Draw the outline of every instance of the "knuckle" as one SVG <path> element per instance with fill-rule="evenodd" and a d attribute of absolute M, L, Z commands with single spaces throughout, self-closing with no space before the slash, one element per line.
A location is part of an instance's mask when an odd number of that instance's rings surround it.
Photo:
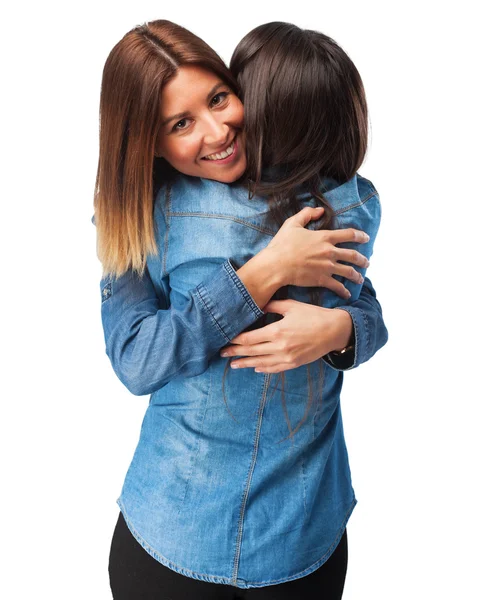
<path fill-rule="evenodd" d="M 325 253 L 326 258 L 327 258 L 332 261 L 334 260 L 336 255 L 335 248 L 333 245 L 330 245 L 326 248 Z"/>
<path fill-rule="evenodd" d="M 270 331 L 272 339 L 275 340 L 280 336 L 280 328 L 278 324 L 275 323 L 270 326 Z"/>

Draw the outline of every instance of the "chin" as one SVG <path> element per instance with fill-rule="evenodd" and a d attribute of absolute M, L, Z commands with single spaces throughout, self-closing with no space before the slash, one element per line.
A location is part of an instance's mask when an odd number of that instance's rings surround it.
<path fill-rule="evenodd" d="M 234 169 L 229 173 L 225 174 L 225 177 L 221 179 L 222 182 L 227 183 L 232 183 L 239 180 L 244 174 L 246 170 L 246 160 L 244 160 Z"/>
<path fill-rule="evenodd" d="M 228 183 L 226 184 L 232 183 L 240 179 L 244 172 L 244 170 L 240 171 L 242 172 L 236 173 L 234 173 L 217 180 L 223 183 Z"/>

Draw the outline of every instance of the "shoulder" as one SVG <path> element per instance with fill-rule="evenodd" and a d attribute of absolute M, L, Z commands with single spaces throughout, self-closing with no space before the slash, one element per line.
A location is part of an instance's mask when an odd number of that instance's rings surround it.
<path fill-rule="evenodd" d="M 379 195 L 373 183 L 357 173 L 349 180 L 341 185 L 333 180 L 328 180 L 328 189 L 324 195 L 326 199 L 330 204 L 336 215 L 338 215 L 353 209 L 358 209 L 367 203 L 372 200 L 379 203 Z"/>
<path fill-rule="evenodd" d="M 367 201 L 373 197 L 376 197 L 379 201 L 379 195 L 377 190 L 371 181 L 362 176 L 356 173 L 356 178 L 359 196 L 363 202 Z"/>

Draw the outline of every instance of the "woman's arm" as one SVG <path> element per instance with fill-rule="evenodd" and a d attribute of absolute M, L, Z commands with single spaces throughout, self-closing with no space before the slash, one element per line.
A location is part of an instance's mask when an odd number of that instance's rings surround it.
<path fill-rule="evenodd" d="M 362 233 L 353 229 L 335 232 L 311 231 L 304 228 L 313 209 L 308 207 L 287 221 L 273 239 L 274 243 L 254 257 L 236 273 L 230 261 L 226 261 L 211 278 L 191 291 L 187 300 L 178 306 L 169 306 L 168 292 L 157 292 L 147 271 L 142 278 L 130 271 L 118 279 L 105 278 L 100 281 L 102 300 L 102 320 L 107 354 L 118 377 L 134 395 L 148 394 L 162 387 L 175 376 L 190 377 L 202 373 L 207 367 L 210 359 L 236 336 L 264 314 L 261 309 L 280 286 L 291 282 L 306 285 L 327 285 L 340 291 L 347 291 L 345 286 L 331 275 L 341 273 L 355 281 L 363 279 L 357 272 L 337 261 L 347 259 L 343 253 L 352 251 L 336 249 L 333 243 L 347 240 L 360 240 Z M 271 278 L 265 276 L 273 263 L 279 275 Z M 367 260 L 356 251 L 354 259 L 358 264 L 366 264 Z M 331 248 L 335 251 L 335 259 L 331 261 Z M 328 267 L 318 268 L 326 262 Z"/>
<path fill-rule="evenodd" d="M 347 305 L 334 293 L 327 289 L 323 291 L 321 307 L 292 300 L 272 301 L 262 308 L 264 312 L 271 312 L 282 315 L 283 319 L 259 329 L 241 334 L 232 340 L 232 345 L 222 350 L 221 355 L 227 357 L 247 357 L 231 362 L 231 368 L 254 368 L 259 372 L 274 373 L 298 367 L 322 358 L 335 369 L 344 370 L 355 367 L 367 360 L 386 343 L 388 335 L 382 316 L 382 311 L 371 283 L 366 278 L 364 286 L 341 278 L 345 286 L 349 288 L 351 300 Z M 371 257 L 381 218 L 381 207 L 378 194 L 371 184 L 366 192 L 364 201 L 352 204 L 348 209 L 341 211 L 337 217 L 339 231 L 344 231 L 353 226 L 369 233 L 369 241 L 360 247 L 356 243 L 346 243 L 350 252 L 362 252 L 367 258 Z M 338 355 L 334 353 L 348 346 L 352 346 L 346 353 Z M 359 269 L 364 277 L 367 270 L 363 267 Z M 342 259 L 350 262 L 354 254 L 350 258 Z"/>
<path fill-rule="evenodd" d="M 170 306 L 166 294 L 159 298 L 147 270 L 141 278 L 131 270 L 116 280 L 107 277 L 101 280 L 100 287 L 102 300 L 101 315 L 107 354 L 115 372 L 124 385 L 135 395 L 149 394 L 159 389 L 175 376 L 189 377 L 202 373 L 213 355 L 239 333 L 256 321 L 263 314 L 238 277 L 230 262 L 226 260 L 209 281 L 201 284 L 191 291 L 187 300 L 180 306 Z"/>
<path fill-rule="evenodd" d="M 339 356 L 335 353 L 328 353 L 323 358 L 329 365 L 338 370 L 348 370 L 356 367 L 372 358 L 376 352 L 388 342 L 388 331 L 384 322 L 381 305 L 377 299 L 375 290 L 370 280 L 365 278 L 359 298 L 351 304 L 332 310 L 347 312 L 350 316 L 353 326 L 352 334 L 354 342 L 351 349 Z"/>
<path fill-rule="evenodd" d="M 292 300 L 276 300 L 268 303 L 262 311 L 284 315 L 283 319 L 259 329 L 242 333 L 232 340 L 232 345 L 223 349 L 221 355 L 227 357 L 244 357 L 231 362 L 231 368 L 255 368 L 258 372 L 275 373 L 295 368 L 322 358 L 332 367 L 337 370 L 348 370 L 356 367 L 370 359 L 387 342 L 388 332 L 383 319 L 382 310 L 371 282 L 366 278 L 357 299 L 346 306 L 335 308 L 325 308 Z M 335 351 L 350 345 L 352 347 L 343 354 L 336 354 Z"/>

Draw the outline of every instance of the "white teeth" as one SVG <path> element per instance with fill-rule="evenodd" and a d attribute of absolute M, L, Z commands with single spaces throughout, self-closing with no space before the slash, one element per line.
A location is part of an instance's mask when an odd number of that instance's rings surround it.
<path fill-rule="evenodd" d="M 229 147 L 224 151 L 220 153 L 214 154 L 204 157 L 204 159 L 209 160 L 220 160 L 225 158 L 229 156 L 233 153 L 234 145 L 234 139 L 233 141 Z"/>

